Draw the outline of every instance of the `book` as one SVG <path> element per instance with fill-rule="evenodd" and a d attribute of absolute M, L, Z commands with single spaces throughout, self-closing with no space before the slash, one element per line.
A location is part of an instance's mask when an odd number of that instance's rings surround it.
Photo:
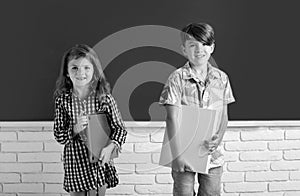
<path fill-rule="evenodd" d="M 89 159 L 91 163 L 96 162 L 99 160 L 100 154 L 102 149 L 109 144 L 111 131 L 110 127 L 108 123 L 106 114 L 102 113 L 97 114 L 89 115 L 88 116 L 88 123 L 87 127 L 84 131 L 80 132 L 80 136 L 85 143 L 89 151 Z M 117 158 L 118 156 L 118 151 L 115 147 L 115 149 L 112 153 L 111 158 Z"/>
<path fill-rule="evenodd" d="M 216 110 L 205 109 L 194 106 L 190 106 L 182 105 L 179 112 L 178 121 L 179 128 L 177 134 L 173 137 L 177 137 L 179 142 L 178 150 L 179 150 L 178 154 L 173 155 L 171 150 L 171 146 L 170 144 L 174 138 L 169 139 L 167 131 L 165 131 L 162 148 L 161 150 L 159 164 L 160 165 L 168 167 L 172 167 L 172 162 L 177 156 L 181 155 L 184 160 L 191 166 L 191 170 L 194 172 L 208 174 L 208 167 L 210 160 L 210 156 L 207 148 L 203 145 L 205 140 L 209 140 L 212 136 L 217 127 L 216 114 Z"/>

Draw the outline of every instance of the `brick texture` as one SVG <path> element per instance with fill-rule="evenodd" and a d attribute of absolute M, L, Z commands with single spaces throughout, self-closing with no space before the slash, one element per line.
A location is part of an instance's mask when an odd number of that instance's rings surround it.
<path fill-rule="evenodd" d="M 222 196 L 296 196 L 300 195 L 300 127 L 251 127 L 229 127 L 224 137 L 223 146 L 225 162 L 222 180 Z M 1 127 L 0 138 L 0 196 L 65 196 L 69 195 L 62 189 L 63 176 L 62 153 L 64 147 L 54 140 L 52 128 L 47 122 L 44 127 L 29 126 L 23 127 Z M 123 148 L 123 153 L 114 161 L 119 174 L 120 183 L 117 187 L 107 190 L 107 195 L 142 195 L 171 196 L 173 183 L 170 168 L 159 166 L 158 164 L 164 133 L 164 127 L 151 127 L 151 122 L 148 126 L 128 127 L 128 137 Z"/>

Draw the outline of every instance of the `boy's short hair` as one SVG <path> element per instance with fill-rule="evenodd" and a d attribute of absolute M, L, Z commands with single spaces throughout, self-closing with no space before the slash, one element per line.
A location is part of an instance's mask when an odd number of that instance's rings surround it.
<path fill-rule="evenodd" d="M 193 38 L 200 42 L 204 45 L 206 45 L 210 46 L 215 43 L 214 35 L 214 31 L 212 27 L 208 24 L 204 23 L 191 23 L 183 28 L 181 31 L 181 37 L 183 46 L 184 45 L 186 41 L 191 39 Z"/>

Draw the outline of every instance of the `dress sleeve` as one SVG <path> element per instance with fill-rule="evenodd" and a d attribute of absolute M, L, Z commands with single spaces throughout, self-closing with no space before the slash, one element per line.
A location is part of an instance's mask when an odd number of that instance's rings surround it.
<path fill-rule="evenodd" d="M 159 100 L 159 104 L 164 105 L 168 104 L 169 105 L 180 105 L 181 103 L 181 96 L 182 92 L 181 81 L 180 77 L 178 73 L 172 73 L 169 77 L 163 89 Z"/>
<path fill-rule="evenodd" d="M 57 97 L 55 101 L 55 109 L 54 128 L 54 137 L 57 142 L 63 145 L 69 143 L 71 140 L 72 142 L 73 134 L 73 129 L 68 116 L 67 112 L 63 106 L 61 97 Z"/>
<path fill-rule="evenodd" d="M 109 123 L 112 130 L 112 132 L 110 136 L 110 139 L 117 145 L 120 150 L 123 143 L 124 145 L 127 134 L 127 131 L 125 130 L 125 126 L 120 113 L 117 106 L 115 99 L 109 94 L 107 94 L 105 98 L 105 106 L 109 116 Z"/>

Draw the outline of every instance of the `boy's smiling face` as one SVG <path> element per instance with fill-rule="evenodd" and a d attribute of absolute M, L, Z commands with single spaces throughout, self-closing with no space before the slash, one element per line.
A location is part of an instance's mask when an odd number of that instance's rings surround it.
<path fill-rule="evenodd" d="M 192 38 L 188 40 L 187 39 L 184 45 L 182 47 L 183 54 L 187 57 L 190 62 L 195 65 L 199 65 L 206 64 L 214 50 L 214 46 L 216 45 L 212 44 L 211 46 L 205 45 L 193 38 Z"/>

